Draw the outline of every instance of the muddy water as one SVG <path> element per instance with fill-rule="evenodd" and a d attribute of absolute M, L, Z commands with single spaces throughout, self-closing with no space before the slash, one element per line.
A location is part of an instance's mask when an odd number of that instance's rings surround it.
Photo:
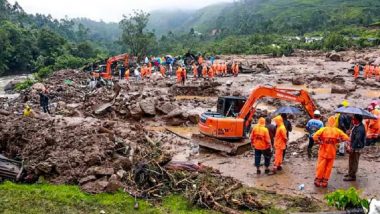
<path fill-rule="evenodd" d="M 4 88 L 9 82 L 14 80 L 17 79 L 25 79 L 28 77 L 25 75 L 10 75 L 12 76 L 8 76 L 0 77 L 0 97 L 4 97 L 13 98 L 19 96 L 19 94 L 6 94 L 4 90 Z"/>

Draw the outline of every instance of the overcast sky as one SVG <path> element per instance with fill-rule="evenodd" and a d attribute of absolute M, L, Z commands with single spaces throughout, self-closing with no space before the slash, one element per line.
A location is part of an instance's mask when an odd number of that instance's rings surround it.
<path fill-rule="evenodd" d="M 55 18 L 64 18 L 66 15 L 70 18 L 81 17 L 85 17 L 97 20 L 112 21 L 117 22 L 121 20 L 123 14 L 129 14 L 134 9 L 142 9 L 145 11 L 149 11 L 157 9 L 173 8 L 188 9 L 197 9 L 212 4 L 223 2 L 230 2 L 234 0 L 17 0 L 17 1 L 26 12 L 29 13 L 36 14 L 34 13 L 50 14 Z M 16 0 L 7 0 L 13 4 Z"/>

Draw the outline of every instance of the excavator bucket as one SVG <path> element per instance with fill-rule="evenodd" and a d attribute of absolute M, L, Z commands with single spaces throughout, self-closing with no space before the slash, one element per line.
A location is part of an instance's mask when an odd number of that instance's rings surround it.
<path fill-rule="evenodd" d="M 250 143 L 248 139 L 244 139 L 236 141 L 229 141 L 221 140 L 201 134 L 194 134 L 193 133 L 192 138 L 193 143 L 197 144 L 202 148 L 204 148 L 220 152 L 226 153 L 229 155 L 236 155 L 241 154 L 250 149 Z"/>

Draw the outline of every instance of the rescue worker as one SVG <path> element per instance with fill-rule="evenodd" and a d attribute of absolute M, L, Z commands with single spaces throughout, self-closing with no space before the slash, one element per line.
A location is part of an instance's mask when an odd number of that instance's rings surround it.
<path fill-rule="evenodd" d="M 321 114 L 319 110 L 316 110 L 314 113 L 314 118 L 308 121 L 307 126 L 306 124 L 306 129 L 309 133 L 309 142 L 307 151 L 308 153 L 308 157 L 311 158 L 312 158 L 312 148 L 314 144 L 314 140 L 313 135 L 324 126 L 321 120 Z M 335 123 L 335 118 L 334 121 Z M 333 125 L 335 125 L 334 123 Z"/>
<path fill-rule="evenodd" d="M 129 81 L 130 73 L 130 69 L 128 68 L 125 72 L 125 80 Z"/>
<path fill-rule="evenodd" d="M 376 80 L 379 81 L 380 81 L 380 65 L 378 65 L 377 67 L 376 65 L 375 72 Z"/>
<path fill-rule="evenodd" d="M 357 79 L 359 75 L 360 68 L 358 63 L 356 63 L 356 65 L 354 67 L 354 78 Z"/>
<path fill-rule="evenodd" d="M 346 181 L 356 181 L 356 174 L 358 170 L 359 160 L 361 151 L 364 147 L 365 146 L 366 134 L 365 128 L 363 122 L 363 117 L 360 115 L 355 115 L 352 119 L 353 128 L 351 132 L 350 139 L 350 144 L 347 150 L 348 150 L 349 156 L 349 167 L 348 174 L 345 175 L 343 180 Z"/>
<path fill-rule="evenodd" d="M 373 119 L 367 119 L 369 120 L 365 120 L 366 136 L 366 146 L 368 146 L 375 145 L 378 137 L 379 129 L 380 129 L 378 119 L 377 120 Z M 371 105 L 366 109 L 370 112 L 375 116 L 378 117 L 380 116 L 380 111 L 376 109 L 375 109 L 373 105 Z"/>
<path fill-rule="evenodd" d="M 292 132 L 292 126 L 291 122 L 288 119 L 288 115 L 283 113 L 282 115 L 281 113 L 281 116 L 283 120 L 285 127 L 287 131 L 287 137 L 289 140 L 289 133 Z M 283 160 L 285 160 L 285 156 L 287 147 L 287 144 L 285 150 L 284 148 Z"/>
<path fill-rule="evenodd" d="M 226 77 L 227 73 L 227 66 L 226 62 L 223 62 L 223 67 L 222 65 L 223 73 Z"/>
<path fill-rule="evenodd" d="M 24 109 L 23 112 L 23 116 L 27 117 L 31 116 L 32 109 L 31 109 L 29 105 L 26 104 Z"/>
<path fill-rule="evenodd" d="M 178 83 L 182 82 L 182 71 L 183 73 L 181 65 L 179 65 L 176 72 L 177 82 Z"/>
<path fill-rule="evenodd" d="M 328 120 L 326 127 L 320 129 L 314 134 L 313 139 L 319 145 L 318 158 L 316 170 L 316 175 L 314 183 L 316 187 L 322 187 L 326 188 L 328 186 L 328 182 L 331 174 L 334 162 L 336 155 L 336 147 L 339 141 L 349 141 L 349 136 L 339 129 L 335 127 L 334 128 L 335 120 L 334 116 L 331 116 Z"/>
<path fill-rule="evenodd" d="M 146 75 L 147 71 L 146 64 L 144 64 L 141 68 L 141 78 L 144 79 Z"/>
<path fill-rule="evenodd" d="M 239 65 L 239 63 L 236 63 L 235 66 L 235 71 L 234 76 L 237 77 L 239 73 L 239 68 L 240 70 Z"/>
<path fill-rule="evenodd" d="M 271 118 L 269 117 L 267 117 L 265 123 L 266 121 L 266 128 L 268 129 L 271 140 L 271 145 L 273 149 L 274 147 L 274 139 L 276 132 L 276 127 L 275 125 L 271 123 Z"/>
<path fill-rule="evenodd" d="M 201 65 L 203 64 L 203 59 L 202 55 L 199 55 L 198 60 L 198 64 Z"/>
<path fill-rule="evenodd" d="M 149 78 L 152 74 L 152 68 L 153 70 L 152 65 L 150 61 L 148 64 L 148 67 L 146 69 L 146 74 Z"/>
<path fill-rule="evenodd" d="M 223 65 L 219 62 L 217 65 L 217 74 L 218 76 L 222 76 L 223 72 Z"/>
<path fill-rule="evenodd" d="M 166 66 L 160 65 L 160 72 L 163 77 L 165 77 L 166 70 L 165 67 Z"/>
<path fill-rule="evenodd" d="M 364 68 L 364 78 L 368 78 L 370 70 L 370 65 L 367 63 Z"/>
<path fill-rule="evenodd" d="M 203 63 L 202 70 L 202 74 L 203 78 L 206 78 L 208 74 L 208 70 L 206 65 L 204 64 Z"/>
<path fill-rule="evenodd" d="M 338 113 L 335 117 L 335 127 L 339 128 L 341 130 L 345 133 L 348 134 L 348 133 L 351 128 L 351 119 L 349 115 L 345 114 Z M 344 142 L 340 142 L 338 153 L 339 156 L 344 156 L 345 152 L 345 144 L 347 144 L 343 141 Z M 343 107 L 348 107 L 349 105 L 348 101 L 346 100 L 344 100 L 339 106 L 338 104 L 338 108 Z"/>
<path fill-rule="evenodd" d="M 48 92 L 47 89 L 42 90 L 39 94 L 40 96 L 40 105 L 43 109 L 44 113 L 46 113 L 50 114 L 49 107 L 49 97 L 47 95 Z"/>
<path fill-rule="evenodd" d="M 265 120 L 262 116 L 258 121 L 258 125 L 254 127 L 251 133 L 251 144 L 255 151 L 255 165 L 257 169 L 257 174 L 261 174 L 260 165 L 261 160 L 261 156 L 264 156 L 264 160 L 265 172 L 267 175 L 270 171 L 269 168 L 271 156 L 271 141 L 268 129 L 265 126 Z"/>
<path fill-rule="evenodd" d="M 375 67 L 372 63 L 369 68 L 369 72 L 368 77 L 371 78 L 372 78 L 373 73 L 374 74 Z"/>
<path fill-rule="evenodd" d="M 210 79 L 213 79 L 214 77 L 215 72 L 213 68 L 213 66 L 210 66 L 208 71 L 208 75 Z"/>
<path fill-rule="evenodd" d="M 196 64 L 194 63 L 193 63 L 192 68 L 193 74 L 193 76 L 196 80 L 198 77 L 198 68 Z"/>
<path fill-rule="evenodd" d="M 236 65 L 235 67 L 235 62 L 233 62 L 231 68 L 232 74 L 235 75 L 235 71 Z"/>
<path fill-rule="evenodd" d="M 286 147 L 287 140 L 288 140 L 287 136 L 287 132 L 281 116 L 278 116 L 274 118 L 274 122 L 276 123 L 277 129 L 276 127 L 276 132 L 274 140 L 275 153 L 275 157 L 274 164 L 273 173 L 276 173 L 277 170 L 282 170 L 283 155 L 283 151 Z"/>
<path fill-rule="evenodd" d="M 187 78 L 187 74 L 185 66 L 184 68 L 183 66 L 181 75 L 182 85 L 185 85 L 185 82 Z"/>

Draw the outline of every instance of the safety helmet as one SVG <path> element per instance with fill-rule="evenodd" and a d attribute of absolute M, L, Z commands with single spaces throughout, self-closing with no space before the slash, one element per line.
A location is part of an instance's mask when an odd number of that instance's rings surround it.
<path fill-rule="evenodd" d="M 345 99 L 342 103 L 343 106 L 345 107 L 349 106 L 349 102 L 346 100 Z"/>
<path fill-rule="evenodd" d="M 314 115 L 321 115 L 321 112 L 319 110 L 315 110 L 314 113 Z"/>

